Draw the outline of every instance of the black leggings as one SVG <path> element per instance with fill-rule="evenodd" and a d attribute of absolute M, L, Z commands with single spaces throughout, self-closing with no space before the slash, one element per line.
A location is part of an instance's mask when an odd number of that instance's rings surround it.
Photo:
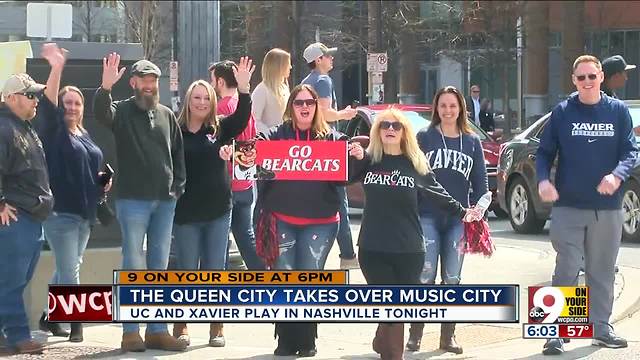
<path fill-rule="evenodd" d="M 359 259 L 360 267 L 368 284 L 375 285 L 411 285 L 420 284 L 420 275 L 422 271 L 425 257 L 424 253 L 397 253 L 362 250 L 359 250 Z"/>

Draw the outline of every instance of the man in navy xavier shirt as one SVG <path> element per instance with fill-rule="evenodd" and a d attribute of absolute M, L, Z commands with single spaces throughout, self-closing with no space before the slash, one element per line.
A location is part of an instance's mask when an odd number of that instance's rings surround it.
<path fill-rule="evenodd" d="M 621 183 L 629 177 L 634 165 L 638 150 L 632 128 L 632 120 L 626 105 L 600 91 L 604 76 L 599 59 L 584 54 L 574 61 L 572 80 L 578 91 L 556 106 L 542 135 L 536 158 L 539 195 L 544 202 L 554 202 L 550 235 L 552 244 L 557 253 L 555 270 L 552 279 L 553 286 L 577 286 L 578 274 L 584 255 L 586 284 L 590 289 L 590 318 L 595 325 L 593 345 L 615 348 L 627 347 L 627 341 L 615 334 L 609 322 L 613 306 L 614 268 L 621 240 L 623 217 L 621 208 L 622 198 Z M 563 339 L 549 339 L 544 347 L 543 354 L 548 355 L 563 353 Z M 557 153 L 559 158 L 554 187 L 549 178 L 550 169 Z"/>

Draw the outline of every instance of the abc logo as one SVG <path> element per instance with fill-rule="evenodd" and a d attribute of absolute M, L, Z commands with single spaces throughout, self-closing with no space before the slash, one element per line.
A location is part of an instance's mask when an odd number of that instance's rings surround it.
<path fill-rule="evenodd" d="M 558 318 L 562 312 L 564 305 L 565 296 L 559 288 L 549 286 L 536 289 L 532 295 L 533 289 L 530 289 L 529 297 L 532 298 L 531 306 L 528 316 L 531 323 L 554 323 Z"/>
<path fill-rule="evenodd" d="M 539 323 L 543 321 L 546 315 L 546 314 L 541 307 L 535 307 L 530 310 L 529 315 L 529 319 L 535 323 Z"/>

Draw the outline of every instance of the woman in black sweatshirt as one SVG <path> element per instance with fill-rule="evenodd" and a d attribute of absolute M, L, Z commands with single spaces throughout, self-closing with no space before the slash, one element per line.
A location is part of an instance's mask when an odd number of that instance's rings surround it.
<path fill-rule="evenodd" d="M 257 233 L 257 246 L 258 254 L 262 254 L 266 263 L 271 269 L 300 270 L 314 270 L 323 269 L 333 242 L 337 235 L 339 220 L 338 212 L 341 200 L 337 189 L 344 182 L 320 181 L 262 181 L 258 190 L 258 205 L 260 209 Z M 347 141 L 346 136 L 330 128 L 323 119 L 322 113 L 318 108 L 318 95 L 311 86 L 302 84 L 293 88 L 286 107 L 284 123 L 259 136 L 266 140 L 341 141 Z M 317 323 L 277 323 L 278 347 L 273 354 L 282 356 L 297 355 L 303 357 L 316 355 L 315 339 L 317 334 Z"/>
<path fill-rule="evenodd" d="M 249 92 L 249 82 L 255 67 L 249 58 L 243 57 L 234 72 L 238 85 L 238 105 L 236 111 L 229 116 L 220 120 L 216 119 L 216 94 L 212 86 L 204 80 L 197 80 L 190 85 L 185 96 L 185 103 L 178 120 L 182 132 L 187 180 L 184 194 L 177 201 L 174 222 L 174 236 L 177 268 L 188 270 L 223 270 L 225 266 L 231 217 L 231 182 L 227 163 L 219 157 L 220 148 L 231 141 L 246 128 L 251 112 L 251 100 Z M 176 323 L 173 329 L 173 335 L 189 343 L 190 341 L 185 323 Z M 221 324 L 211 324 L 210 345 L 221 341 L 212 342 L 213 338 L 220 333 Z"/>
<path fill-rule="evenodd" d="M 365 157 L 367 161 L 363 169 L 357 170 L 359 179 L 363 182 L 366 199 L 358 242 L 360 266 L 368 284 L 383 285 L 408 284 L 419 284 L 425 250 L 422 230 L 419 219 L 418 204 L 419 193 L 444 211 L 468 221 L 475 220 L 479 216 L 475 210 L 466 210 L 437 183 L 433 174 L 429 169 L 426 158 L 418 146 L 415 134 L 408 119 L 399 110 L 391 108 L 378 114 L 370 132 L 370 143 Z M 404 324 L 379 324 L 373 343 L 374 350 L 381 354 L 382 359 L 402 359 Z"/>

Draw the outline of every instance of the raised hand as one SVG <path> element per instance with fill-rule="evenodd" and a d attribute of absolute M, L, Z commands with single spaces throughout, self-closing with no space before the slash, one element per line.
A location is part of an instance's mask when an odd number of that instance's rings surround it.
<path fill-rule="evenodd" d="M 252 65 L 252 60 L 247 56 L 241 57 L 237 67 L 234 67 L 233 70 L 235 78 L 238 84 L 238 91 L 242 93 L 249 93 L 250 87 L 250 83 L 251 77 L 255 69 L 255 65 Z"/>
<path fill-rule="evenodd" d="M 111 53 L 105 58 L 103 58 L 103 67 L 102 82 L 101 87 L 105 90 L 110 91 L 113 86 L 123 75 L 126 69 L 125 67 L 118 70 L 120 62 L 120 55 L 116 53 Z"/>
<path fill-rule="evenodd" d="M 52 68 L 60 69 L 64 66 L 68 52 L 65 48 L 60 48 L 54 43 L 47 43 L 42 46 L 41 53 L 42 58 L 46 59 L 49 64 Z"/>
<path fill-rule="evenodd" d="M 364 150 L 361 145 L 361 144 L 357 142 L 352 142 L 354 143 L 349 143 L 349 155 L 354 157 L 358 160 L 362 160 L 364 157 Z"/>

